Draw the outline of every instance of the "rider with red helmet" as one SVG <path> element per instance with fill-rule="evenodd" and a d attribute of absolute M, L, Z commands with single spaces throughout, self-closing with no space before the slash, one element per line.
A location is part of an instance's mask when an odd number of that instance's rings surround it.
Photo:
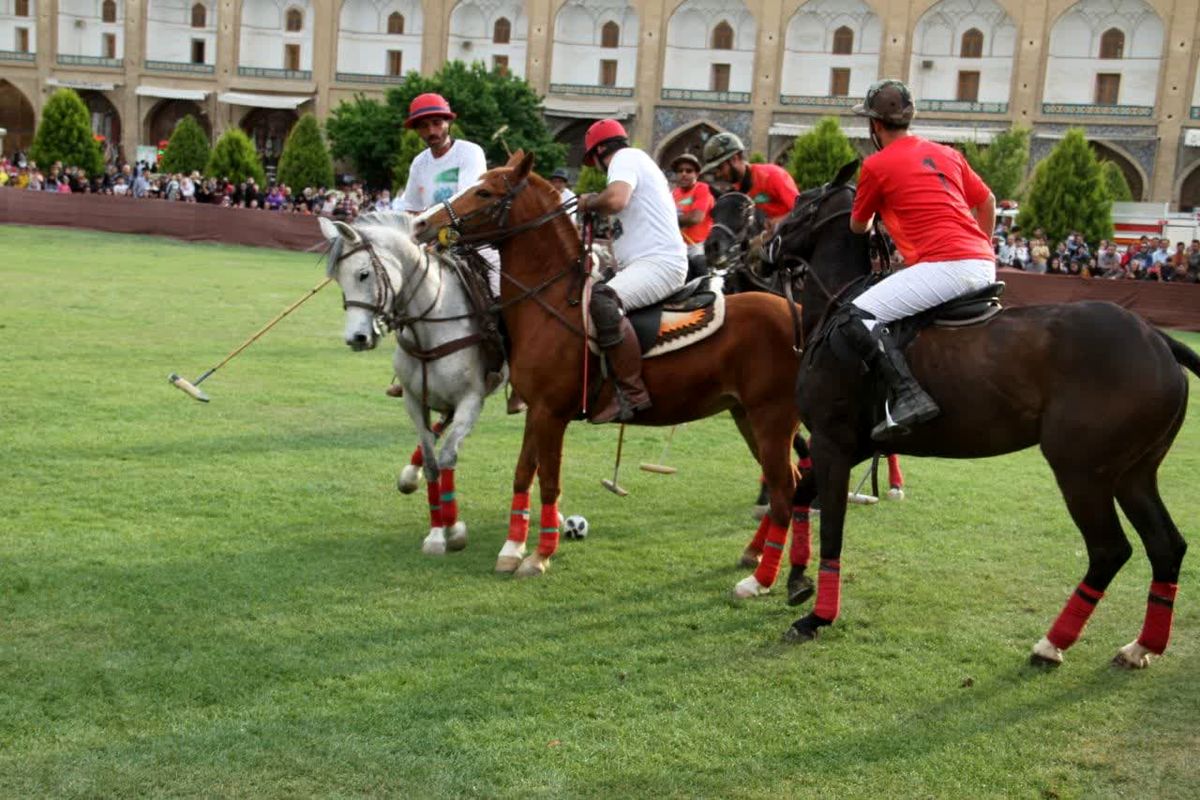
<path fill-rule="evenodd" d="M 637 337 L 623 312 L 658 303 L 682 287 L 687 274 L 686 250 L 679 230 L 674 202 L 664 174 L 646 153 L 630 146 L 628 135 L 619 120 L 607 119 L 595 123 L 586 131 L 584 164 L 606 171 L 608 183 L 603 192 L 580 195 L 578 202 L 579 213 L 595 212 L 613 217 L 613 250 L 620 271 L 608 282 L 596 284 L 591 295 L 590 312 L 595 325 L 597 342 L 609 361 L 617 389 L 610 404 L 592 417 L 592 422 L 624 421 L 651 404 L 641 377 L 641 355 Z"/>

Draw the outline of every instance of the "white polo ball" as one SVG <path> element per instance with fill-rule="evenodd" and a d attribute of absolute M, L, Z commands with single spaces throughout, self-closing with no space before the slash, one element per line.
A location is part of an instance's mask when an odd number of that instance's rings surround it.
<path fill-rule="evenodd" d="M 587 519 L 580 515 L 573 515 L 566 518 L 564 525 L 564 534 L 567 539 L 572 540 L 582 540 L 586 538 L 589 532 L 589 525 Z"/>

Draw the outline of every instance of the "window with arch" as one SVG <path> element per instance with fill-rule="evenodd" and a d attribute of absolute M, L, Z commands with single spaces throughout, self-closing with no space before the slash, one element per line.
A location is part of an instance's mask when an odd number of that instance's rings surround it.
<path fill-rule="evenodd" d="M 21 17 L 30 17 L 29 0 L 16 0 L 15 5 L 14 16 Z"/>
<path fill-rule="evenodd" d="M 854 33 L 848 26 L 842 26 L 834 31 L 832 43 L 832 53 L 836 55 L 847 55 L 852 54 Z"/>
<path fill-rule="evenodd" d="M 983 52 L 984 34 L 977 29 L 973 28 L 963 33 L 961 40 L 960 57 L 965 58 L 982 58 Z"/>
<path fill-rule="evenodd" d="M 405 20 L 403 15 L 398 12 L 394 12 L 389 15 L 387 23 L 387 33 L 399 35 L 404 34 Z"/>
<path fill-rule="evenodd" d="M 615 48 L 619 47 L 620 32 L 619 25 L 614 21 L 610 20 L 603 25 L 601 31 L 601 46 L 605 48 Z"/>
<path fill-rule="evenodd" d="M 733 49 L 733 28 L 725 21 L 723 20 L 713 28 L 711 44 L 712 49 L 718 49 L 729 50 Z"/>
<path fill-rule="evenodd" d="M 205 6 L 201 3 L 195 3 L 191 9 L 191 27 L 196 28 L 202 28 L 206 27 L 206 19 L 207 15 Z"/>
<path fill-rule="evenodd" d="M 106 23 L 115 23 L 117 15 L 117 8 L 115 0 L 104 0 L 102 7 L 102 21 Z"/>
<path fill-rule="evenodd" d="M 300 9 L 292 7 L 287 10 L 285 20 L 285 29 L 289 32 L 298 32 L 302 30 L 303 26 L 303 13 Z"/>
<path fill-rule="evenodd" d="M 1123 54 L 1125 41 L 1125 35 L 1120 29 L 1112 28 L 1104 32 L 1101 37 L 1100 44 L 1100 52 L 1099 57 L 1103 59 L 1119 59 L 1123 58 Z"/>
<path fill-rule="evenodd" d="M 504 17 L 497 19 L 494 25 L 493 36 L 493 43 L 498 44 L 509 44 L 511 39 L 511 22 Z"/>

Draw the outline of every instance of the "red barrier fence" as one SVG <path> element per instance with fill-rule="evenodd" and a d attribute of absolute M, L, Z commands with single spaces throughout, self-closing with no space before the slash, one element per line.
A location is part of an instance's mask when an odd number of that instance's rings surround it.
<path fill-rule="evenodd" d="M 162 235 L 180 239 L 301 250 L 307 250 L 322 241 L 316 217 L 269 211 L 225 208 L 202 204 L 132 199 L 98 195 L 65 195 L 0 188 L 0 223 L 83 228 L 122 233 Z M 1040 275 L 1007 269 L 998 271 L 998 277 L 1008 285 L 1002 302 L 1011 307 L 1089 300 L 1108 300 L 1136 312 L 1157 326 L 1200 332 L 1200 284 L 1181 284 L 1123 280 L 1086 279 L 1073 276 Z"/>

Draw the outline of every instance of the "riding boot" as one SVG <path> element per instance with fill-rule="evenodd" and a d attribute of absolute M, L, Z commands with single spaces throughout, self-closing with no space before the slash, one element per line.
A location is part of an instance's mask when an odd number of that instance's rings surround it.
<path fill-rule="evenodd" d="M 886 441 L 909 432 L 910 426 L 926 421 L 938 415 L 940 410 L 932 398 L 925 392 L 912 375 L 903 353 L 891 336 L 880 325 L 870 330 L 863 322 L 874 318 L 867 312 L 852 306 L 852 311 L 841 327 L 847 341 L 868 366 L 882 377 L 887 387 L 890 400 L 885 406 L 885 418 L 872 429 L 872 438 L 877 441 Z"/>
<path fill-rule="evenodd" d="M 627 422 L 632 418 L 635 412 L 645 410 L 651 406 L 651 401 L 641 376 L 641 349 L 635 332 L 630 322 L 622 317 L 620 329 L 622 336 L 614 346 L 604 348 L 604 356 L 608 362 L 609 372 L 614 384 L 613 397 L 605 408 L 591 416 L 589 421 L 596 424 L 614 421 Z"/>

